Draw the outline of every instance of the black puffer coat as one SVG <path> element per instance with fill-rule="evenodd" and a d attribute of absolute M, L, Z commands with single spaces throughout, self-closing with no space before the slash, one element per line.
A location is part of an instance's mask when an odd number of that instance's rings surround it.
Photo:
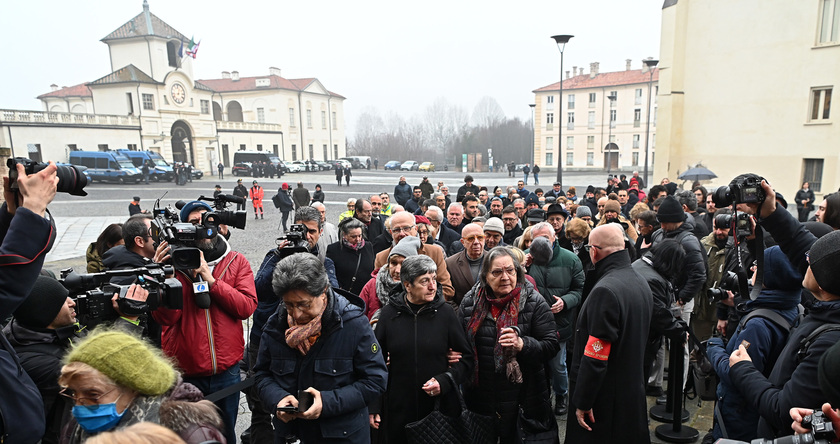
<path fill-rule="evenodd" d="M 676 281 L 677 292 L 676 298 L 684 303 L 691 301 L 702 289 L 703 285 L 706 281 L 707 267 L 706 257 L 699 240 L 693 233 L 694 229 L 693 219 L 687 217 L 684 223 L 674 231 L 667 232 L 660 228 L 651 235 L 654 246 L 664 239 L 675 239 L 682 245 L 686 253 L 683 271 Z"/>
<path fill-rule="evenodd" d="M 340 288 L 356 295 L 360 294 L 362 289 L 369 279 L 374 267 L 375 256 L 371 242 L 366 241 L 364 247 L 357 251 L 352 250 L 339 241 L 328 246 L 326 256 L 333 261 L 336 267 L 336 275 Z"/>
<path fill-rule="evenodd" d="M 526 281 L 520 297 L 520 311 L 517 325 L 525 347 L 516 355 L 523 377 L 523 384 L 511 384 L 504 372 L 496 373 L 494 364 L 493 349 L 498 337 L 495 320 L 489 315 L 480 326 L 475 337 L 475 347 L 478 354 L 478 386 L 468 382 L 465 391 L 465 399 L 469 410 L 499 418 L 499 429 L 502 442 L 509 442 L 513 437 L 516 425 L 519 406 L 521 406 L 526 417 L 542 422 L 549 419 L 554 422 L 550 401 L 550 391 L 545 372 L 545 363 L 559 352 L 560 346 L 553 316 L 548 305 L 532 284 Z M 481 283 L 480 282 L 461 300 L 460 311 L 465 331 L 474 310 L 475 296 Z"/>

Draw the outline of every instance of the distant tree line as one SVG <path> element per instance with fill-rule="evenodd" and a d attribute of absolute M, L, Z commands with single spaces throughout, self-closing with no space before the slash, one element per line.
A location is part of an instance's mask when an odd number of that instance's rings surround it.
<path fill-rule="evenodd" d="M 419 162 L 430 161 L 438 165 L 448 164 L 461 165 L 462 154 L 481 153 L 485 166 L 487 161 L 487 150 L 492 148 L 494 160 L 500 164 L 509 162 L 526 163 L 530 161 L 532 138 L 531 122 L 513 118 L 507 118 L 495 99 L 486 96 L 478 102 L 470 117 L 464 107 L 450 104 L 445 98 L 439 98 L 426 108 L 422 115 L 407 119 L 393 112 L 383 118 L 375 108 L 366 108 L 358 118 L 354 137 L 347 141 L 347 155 L 368 155 L 379 160 L 381 166 L 391 160 L 405 161 L 414 160 Z"/>

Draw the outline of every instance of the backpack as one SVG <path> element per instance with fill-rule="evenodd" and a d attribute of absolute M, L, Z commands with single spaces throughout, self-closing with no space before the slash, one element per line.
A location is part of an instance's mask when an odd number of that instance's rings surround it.
<path fill-rule="evenodd" d="M 280 208 L 281 204 L 281 198 L 279 194 L 280 193 L 273 195 L 271 199 L 275 207 L 276 208 Z"/>
<path fill-rule="evenodd" d="M 823 324 L 800 341 L 800 347 L 797 353 L 797 364 L 802 361 L 806 357 L 811 346 L 822 333 L 833 331 L 840 331 L 840 324 Z"/>
<path fill-rule="evenodd" d="M 31 443 L 42 437 L 46 429 L 44 405 L 39 391 L 32 380 L 22 367 L 17 355 L 4 334 L 0 333 L 0 443 L 8 444 L 23 443 Z"/>

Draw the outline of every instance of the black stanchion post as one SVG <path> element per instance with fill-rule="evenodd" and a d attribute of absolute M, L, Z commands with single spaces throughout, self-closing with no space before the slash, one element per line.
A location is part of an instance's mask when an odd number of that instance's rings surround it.
<path fill-rule="evenodd" d="M 683 386 L 684 354 L 686 345 L 678 342 L 682 341 L 671 341 L 671 348 L 669 368 L 669 403 L 672 402 L 672 408 L 671 424 L 663 424 L 655 428 L 655 435 L 664 441 L 676 443 L 687 443 L 695 441 L 699 436 L 699 432 L 694 428 L 686 426 L 682 427 L 683 418 L 687 416 L 688 412 L 683 409 Z"/>
<path fill-rule="evenodd" d="M 649 411 L 650 417 L 656 421 L 669 424 L 672 420 L 673 414 L 675 410 L 674 405 L 677 398 L 682 399 L 682 392 L 683 384 L 682 379 L 683 369 L 683 349 L 673 341 L 670 341 L 669 364 L 669 377 L 667 387 L 667 391 L 666 404 L 652 406 Z M 681 417 L 683 422 L 687 422 L 690 416 L 688 411 L 682 408 L 682 403 L 677 411 L 681 411 Z M 679 361 L 679 370 L 677 367 Z"/>

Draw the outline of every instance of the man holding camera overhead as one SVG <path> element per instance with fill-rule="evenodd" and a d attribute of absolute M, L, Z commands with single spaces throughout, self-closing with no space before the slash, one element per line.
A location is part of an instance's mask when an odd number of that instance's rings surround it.
<path fill-rule="evenodd" d="M 211 238 L 197 241 L 196 246 L 199 250 L 200 266 L 194 269 L 176 270 L 175 276 L 183 286 L 183 309 L 159 308 L 152 313 L 154 319 L 162 325 L 162 347 L 165 354 L 175 359 L 178 366 L 184 371 L 184 380 L 196 386 L 208 395 L 240 382 L 239 363 L 244 353 L 243 320 L 251 316 L 257 305 L 253 274 L 250 265 L 244 255 L 233 251 L 223 236 L 217 235 Z M 220 409 L 225 427 L 225 436 L 228 442 L 236 442 L 235 427 L 239 401 L 239 391 L 215 402 Z M 201 201 L 191 201 L 183 207 L 180 214 L 181 221 L 201 227 L 204 214 L 213 211 L 209 204 Z"/>

